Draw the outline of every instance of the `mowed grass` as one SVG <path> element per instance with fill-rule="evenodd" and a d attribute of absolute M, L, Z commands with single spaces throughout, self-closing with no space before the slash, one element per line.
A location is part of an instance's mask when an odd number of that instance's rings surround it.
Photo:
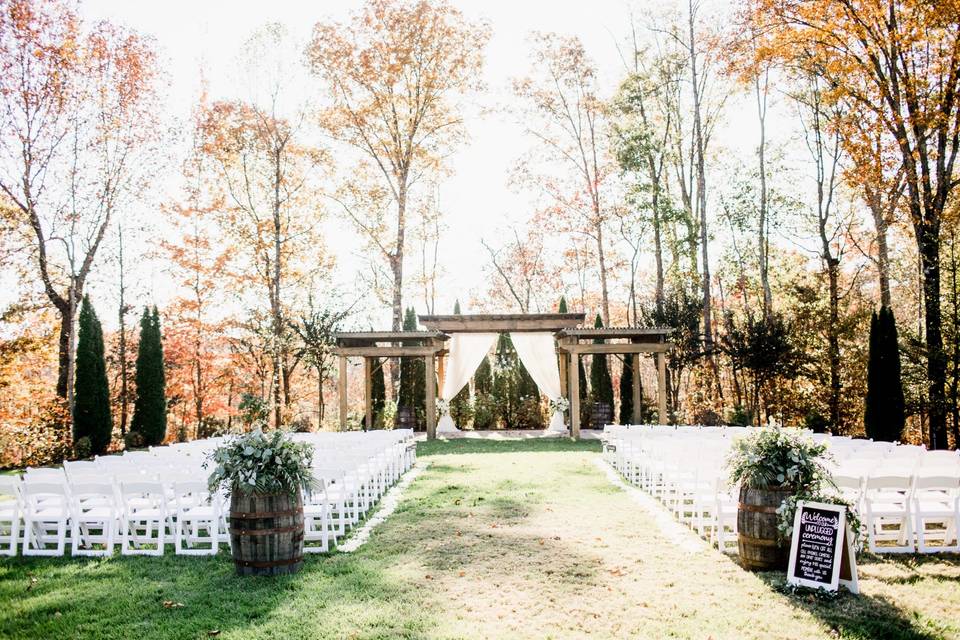
<path fill-rule="evenodd" d="M 862 559 L 860 598 L 847 594 L 830 600 L 781 593 L 782 574 L 752 574 L 704 545 L 694 552 L 664 533 L 651 514 L 611 484 L 596 464 L 598 443 L 549 440 L 496 441 L 467 439 L 421 443 L 420 454 L 431 466 L 411 485 L 398 509 L 357 553 L 309 557 L 301 573 L 285 578 L 236 578 L 228 554 L 211 559 L 186 557 L 85 559 L 0 559 L 0 638 L 416 638 L 662 638 L 960 638 L 960 561 L 955 557 Z"/>

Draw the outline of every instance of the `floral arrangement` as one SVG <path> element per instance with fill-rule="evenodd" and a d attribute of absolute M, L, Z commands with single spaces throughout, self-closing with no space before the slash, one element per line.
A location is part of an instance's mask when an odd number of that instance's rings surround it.
<path fill-rule="evenodd" d="M 797 501 L 814 501 L 845 505 L 847 509 L 847 519 L 856 537 L 860 531 L 860 521 L 851 505 L 837 493 L 836 487 L 823 463 L 829 455 L 825 444 L 817 444 L 795 431 L 787 429 L 764 429 L 735 443 L 727 463 L 731 471 L 731 482 L 744 484 L 753 488 L 784 489 L 791 491 L 792 495 L 785 499 L 777 509 L 779 534 L 787 540 L 792 534 Z"/>
<path fill-rule="evenodd" d="M 829 475 L 822 461 L 826 455 L 826 445 L 815 443 L 798 432 L 787 429 L 763 429 L 736 442 L 727 461 L 732 484 L 740 483 L 752 488 L 765 489 L 786 489 L 795 492 L 818 490 L 825 481 L 829 482 Z"/>
<path fill-rule="evenodd" d="M 436 400 L 436 405 L 440 415 L 442 416 L 450 414 L 450 401 L 442 398 Z"/>
<path fill-rule="evenodd" d="M 228 493 L 235 491 L 245 494 L 295 493 L 299 490 L 307 491 L 313 488 L 315 482 L 312 473 L 313 446 L 307 443 L 296 442 L 286 432 L 279 430 L 266 434 L 259 428 L 251 432 L 232 437 L 210 454 L 204 463 L 204 467 L 215 466 L 207 482 L 211 493 L 222 490 Z"/>
<path fill-rule="evenodd" d="M 557 413 L 555 412 L 565 413 L 569 408 L 569 401 L 563 397 L 559 397 L 555 399 L 550 399 L 549 406 L 551 413 Z"/>

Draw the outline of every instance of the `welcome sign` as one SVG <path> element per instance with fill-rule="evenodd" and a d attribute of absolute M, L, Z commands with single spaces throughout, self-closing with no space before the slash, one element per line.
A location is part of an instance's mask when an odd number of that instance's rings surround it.
<path fill-rule="evenodd" d="M 853 594 L 858 592 L 855 555 L 852 545 L 852 536 L 846 521 L 846 506 L 833 504 L 799 501 L 796 509 L 788 570 L 788 583 L 834 591 L 843 583 Z"/>

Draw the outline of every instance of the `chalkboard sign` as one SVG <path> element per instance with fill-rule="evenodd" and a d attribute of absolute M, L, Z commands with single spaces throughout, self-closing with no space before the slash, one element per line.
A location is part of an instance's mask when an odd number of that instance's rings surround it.
<path fill-rule="evenodd" d="M 842 505 L 799 501 L 796 509 L 788 570 L 788 582 L 799 585 L 836 591 L 842 583 L 852 592 L 857 593 L 856 564 L 851 535 L 846 522 L 846 507 Z"/>

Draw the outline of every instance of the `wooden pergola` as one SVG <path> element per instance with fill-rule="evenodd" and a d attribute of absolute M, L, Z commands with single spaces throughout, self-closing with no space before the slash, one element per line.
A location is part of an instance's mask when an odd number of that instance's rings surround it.
<path fill-rule="evenodd" d="M 585 313 L 551 313 L 547 314 L 499 314 L 421 315 L 419 321 L 426 331 L 380 332 L 342 332 L 335 334 L 336 346 L 334 352 L 339 358 L 339 416 L 341 430 L 347 426 L 347 357 L 363 357 L 365 364 L 365 424 L 368 429 L 373 427 L 372 402 L 372 377 L 374 360 L 398 357 L 423 357 L 425 362 L 426 422 L 428 439 L 436 438 L 436 391 L 443 385 L 445 369 L 446 343 L 452 333 L 552 332 L 556 335 L 562 392 L 570 400 L 571 436 L 579 439 L 580 432 L 578 363 L 580 356 L 594 354 L 633 355 L 634 371 L 639 372 L 639 356 L 643 353 L 653 353 L 657 360 L 659 413 L 661 422 L 666 422 L 665 355 L 673 345 L 668 340 L 670 331 L 666 329 L 631 328 L 582 329 Z M 634 422 L 640 422 L 640 376 L 635 374 L 633 391 L 634 405 Z M 613 339 L 627 340 L 615 343 L 604 342 Z"/>
<path fill-rule="evenodd" d="M 633 401 L 632 423 L 641 423 L 641 394 L 639 370 L 640 354 L 654 353 L 658 375 L 658 419 L 661 424 L 667 424 L 667 403 L 665 366 L 666 354 L 674 347 L 669 340 L 671 329 L 657 328 L 575 328 L 561 331 L 557 334 L 558 350 L 560 354 L 560 372 L 564 396 L 568 398 L 570 403 L 571 434 L 576 440 L 580 434 L 579 362 L 582 356 L 595 354 L 631 356 L 634 374 L 632 391 Z M 622 340 L 615 343 L 606 342 L 609 340 Z"/>
<path fill-rule="evenodd" d="M 398 357 L 423 357 L 425 362 L 426 416 L 428 437 L 435 438 L 436 418 L 436 363 L 438 356 L 445 353 L 445 343 L 450 337 L 440 331 L 404 331 L 400 332 L 341 332 L 334 335 L 337 346 L 334 350 L 339 359 L 339 378 L 338 382 L 339 404 L 339 421 L 341 430 L 345 430 L 347 425 L 347 357 L 364 357 L 365 403 L 365 425 L 368 430 L 373 428 L 372 399 L 372 385 L 373 363 L 375 359 Z"/>

